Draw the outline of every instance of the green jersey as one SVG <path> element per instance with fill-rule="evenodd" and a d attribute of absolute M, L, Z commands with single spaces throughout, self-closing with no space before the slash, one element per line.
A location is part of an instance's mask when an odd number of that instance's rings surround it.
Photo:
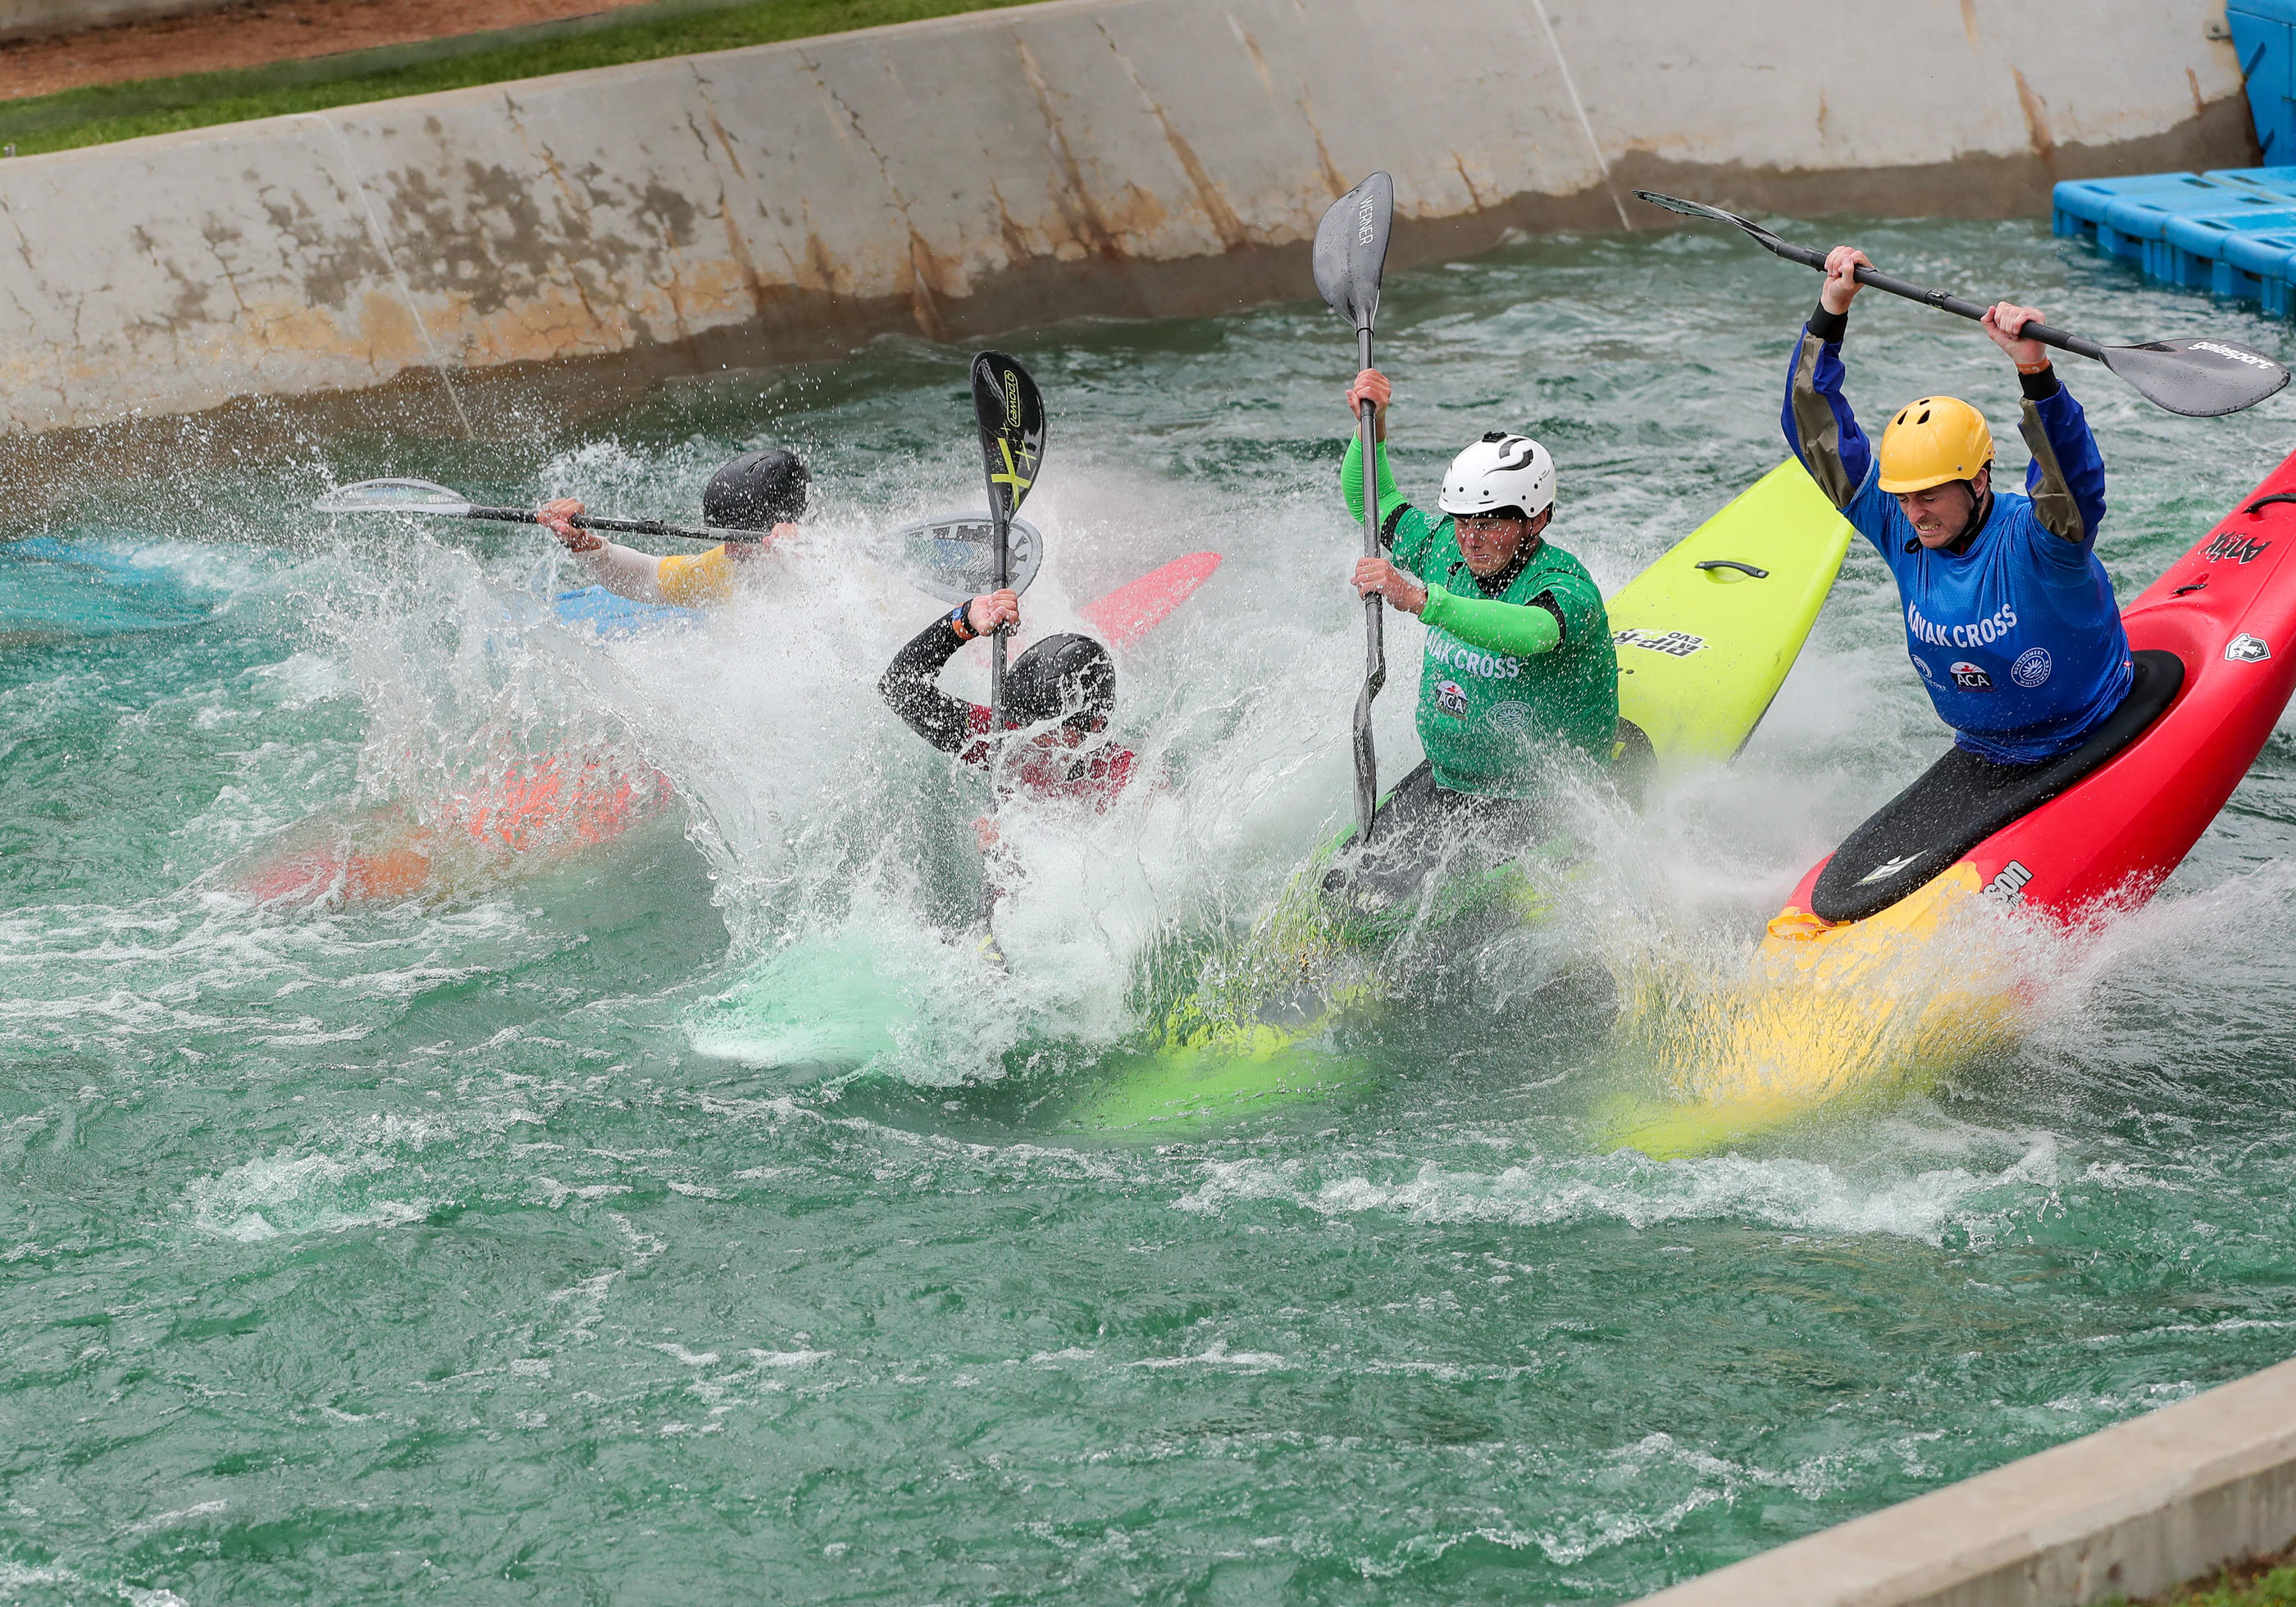
<path fill-rule="evenodd" d="M 1381 537 L 1395 563 L 1427 586 L 1429 598 L 1421 616 L 1427 632 L 1415 723 L 1437 785 L 1471 794 L 1525 798 L 1543 791 L 1546 770 L 1558 759 L 1607 764 L 1618 722 L 1617 662 L 1601 594 L 1580 562 L 1543 540 L 1500 593 L 1489 594 L 1466 568 L 1449 515 L 1432 521 L 1395 490 L 1384 443 L 1378 447 Z M 1360 520 L 1363 504 L 1361 445 L 1350 441 L 1341 480 L 1349 510 Z"/>

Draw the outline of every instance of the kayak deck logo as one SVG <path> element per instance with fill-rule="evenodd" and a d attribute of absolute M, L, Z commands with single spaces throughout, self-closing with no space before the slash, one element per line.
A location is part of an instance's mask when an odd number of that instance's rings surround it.
<path fill-rule="evenodd" d="M 2013 903 L 2020 900 L 2034 873 L 2013 857 L 1980 890 L 1984 895 L 2002 903 Z"/>
<path fill-rule="evenodd" d="M 1660 632 L 1628 627 L 1612 632 L 1614 645 L 1636 647 L 1664 653 L 1677 658 L 1685 658 L 1703 649 L 1708 644 L 1705 638 L 1685 631 Z"/>
<path fill-rule="evenodd" d="M 2224 655 L 2226 660 L 2236 662 L 2259 662 L 2269 659 L 2271 655 L 2269 646 L 2261 639 L 2244 632 L 2234 636 L 2226 645 Z"/>
<path fill-rule="evenodd" d="M 2207 561 L 2231 559 L 2244 566 L 2252 562 L 2268 549 L 2271 542 L 2247 539 L 2235 533 L 2226 532 L 2218 535 L 2202 551 L 2201 556 Z"/>

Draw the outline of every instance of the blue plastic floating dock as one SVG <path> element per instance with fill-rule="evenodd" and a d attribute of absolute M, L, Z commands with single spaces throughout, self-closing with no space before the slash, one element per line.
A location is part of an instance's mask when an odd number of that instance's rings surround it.
<path fill-rule="evenodd" d="M 2093 238 L 2103 250 L 2136 264 L 2149 279 L 2259 301 L 2266 313 L 2288 317 L 2296 299 L 2296 0 L 2228 0 L 2226 18 L 2240 61 L 2265 167 L 2063 182 L 2053 190 L 2053 231 L 2059 235 Z"/>
<path fill-rule="evenodd" d="M 2134 262 L 2151 280 L 2259 300 L 2267 312 L 2287 316 L 2296 275 L 2296 165 L 2063 182 L 2053 193 L 2053 230 L 2061 236 L 2093 238 L 2103 250 Z"/>

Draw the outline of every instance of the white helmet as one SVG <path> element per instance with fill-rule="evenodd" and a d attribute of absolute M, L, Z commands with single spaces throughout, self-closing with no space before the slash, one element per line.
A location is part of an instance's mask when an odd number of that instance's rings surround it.
<path fill-rule="evenodd" d="M 1554 464 L 1547 450 L 1529 437 L 1493 430 L 1459 454 L 1447 472 L 1438 507 L 1449 514 L 1490 517 L 1507 508 L 1521 508 L 1523 518 L 1535 519 L 1554 504 Z"/>

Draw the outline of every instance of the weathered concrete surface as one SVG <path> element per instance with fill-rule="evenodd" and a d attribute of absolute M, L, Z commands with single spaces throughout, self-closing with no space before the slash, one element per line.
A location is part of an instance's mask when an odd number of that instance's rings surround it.
<path fill-rule="evenodd" d="M 2129 1422 L 1784 1546 L 1646 1599 L 1647 1607 L 2075 1607 L 2116 1595 L 2152 1595 L 2234 1562 L 2276 1552 L 2296 1536 L 2296 1360 Z"/>
<path fill-rule="evenodd" d="M 2056 0 L 1458 0 L 1414 8 L 1374 0 L 1056 0 L 1054 4 L 371 105 L 0 163 L 0 428 L 29 432 L 209 408 L 228 398 L 365 389 L 435 365 L 447 373 L 615 357 L 658 372 L 821 357 L 892 328 L 955 340 L 1070 315 L 1189 313 L 1307 291 L 1306 242 L 1324 204 L 1357 176 L 1382 165 L 1398 179 L 1397 263 L 1486 248 L 1514 228 L 1650 225 L 1624 188 L 1654 179 L 1705 197 L 1806 210 L 1999 214 L 2043 208 L 2051 179 L 2108 169 L 2240 163 L 2252 148 L 2232 51 L 2203 37 L 2213 0 L 2087 0 L 2073 29 Z M 409 426 L 457 429 L 471 409 L 434 380 Z"/>

